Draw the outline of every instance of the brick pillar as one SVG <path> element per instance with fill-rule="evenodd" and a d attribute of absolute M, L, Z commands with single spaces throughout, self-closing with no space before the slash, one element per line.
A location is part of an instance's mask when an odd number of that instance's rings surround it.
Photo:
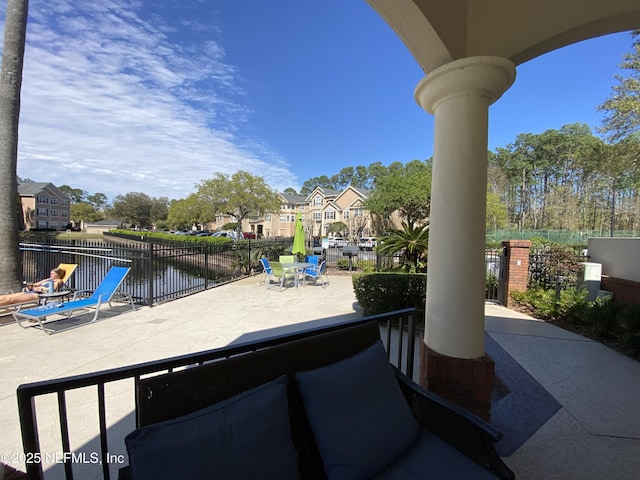
<path fill-rule="evenodd" d="M 502 242 L 506 264 L 503 270 L 505 276 L 504 281 L 504 290 L 502 302 L 507 308 L 513 306 L 514 302 L 510 294 L 514 291 L 526 291 L 528 286 L 529 264 L 529 251 L 532 244 L 529 240 L 509 240 Z"/>
<path fill-rule="evenodd" d="M 478 359 L 461 359 L 440 354 L 429 348 L 425 343 L 421 341 L 420 356 L 420 373 L 419 380 L 421 385 L 431 391 L 457 404 L 489 422 L 492 392 L 495 378 L 495 364 L 488 354 Z"/>

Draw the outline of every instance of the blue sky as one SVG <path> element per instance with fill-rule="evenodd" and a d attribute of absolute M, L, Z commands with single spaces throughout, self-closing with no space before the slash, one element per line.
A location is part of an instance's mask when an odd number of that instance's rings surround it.
<path fill-rule="evenodd" d="M 106 194 L 111 201 L 118 194 L 141 191 L 153 197 L 183 198 L 196 190 L 195 184 L 220 172 L 230 174 L 242 168 L 262 177 L 275 189 L 299 188 L 308 177 L 337 174 L 342 167 L 429 158 L 432 154 L 433 118 L 416 104 L 412 93 L 424 74 L 394 32 L 364 0 L 325 0 L 313 3 L 296 0 L 269 2 L 258 0 L 129 0 L 30 0 L 23 86 L 18 169 L 19 176 Z M 515 85 L 490 109 L 489 149 L 506 146 L 521 133 L 537 133 L 577 121 L 597 127 L 602 118 L 595 108 L 609 96 L 623 55 L 631 49 L 631 33 L 620 33 L 571 46 L 520 65 Z M 7 0 L 0 0 L 2 24 Z"/>

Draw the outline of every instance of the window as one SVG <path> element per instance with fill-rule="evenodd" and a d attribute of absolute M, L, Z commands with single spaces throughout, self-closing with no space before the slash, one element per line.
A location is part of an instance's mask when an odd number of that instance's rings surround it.
<path fill-rule="evenodd" d="M 58 230 L 58 222 L 51 222 L 50 224 L 50 228 L 53 229 Z"/>
<path fill-rule="evenodd" d="M 354 209 L 354 216 L 363 216 L 363 209 L 361 208 L 358 208 Z"/>
<path fill-rule="evenodd" d="M 37 216 L 47 216 L 47 209 L 45 208 L 37 208 Z"/>
<path fill-rule="evenodd" d="M 285 222 L 287 221 L 286 219 L 286 215 L 280 215 L 279 217 L 279 221 L 281 222 Z"/>
<path fill-rule="evenodd" d="M 299 205 L 299 211 L 303 211 L 307 208 L 306 207 L 303 203 L 303 205 Z"/>
<path fill-rule="evenodd" d="M 39 195 L 37 198 L 37 202 L 40 203 L 48 203 L 48 197 L 47 197 L 43 195 Z"/>
<path fill-rule="evenodd" d="M 63 211 L 60 211 L 60 216 L 63 218 L 67 218 L 69 214 L 69 212 L 65 210 L 61 210 Z"/>
<path fill-rule="evenodd" d="M 334 220 L 335 218 L 335 210 L 331 209 L 329 209 L 325 211 L 325 219 L 330 220 Z"/>
<path fill-rule="evenodd" d="M 271 220 L 271 214 L 267 214 L 266 216 L 265 214 L 265 221 L 270 222 Z"/>
<path fill-rule="evenodd" d="M 52 209 L 51 211 L 50 209 L 50 215 L 53 217 L 58 217 L 59 215 L 59 211 L 57 210 Z"/>
<path fill-rule="evenodd" d="M 65 207 L 68 206 L 69 206 L 69 201 L 65 199 L 61 200 L 61 206 Z"/>
<path fill-rule="evenodd" d="M 51 199 L 51 205 L 57 205 L 59 204 L 59 200 L 57 198 L 53 197 Z"/>
<path fill-rule="evenodd" d="M 316 221 L 321 221 L 322 219 L 322 213 L 320 212 L 314 212 L 313 215 L 313 219 Z"/>
<path fill-rule="evenodd" d="M 37 224 L 37 228 L 40 229 L 46 229 L 47 227 L 47 222 L 45 221 L 38 221 Z"/>
<path fill-rule="evenodd" d="M 316 196 L 314 199 L 314 206 L 321 206 L 322 204 L 322 197 L 320 196 Z"/>
<path fill-rule="evenodd" d="M 348 210 L 343 212 L 343 219 L 348 220 L 349 218 L 349 212 Z"/>

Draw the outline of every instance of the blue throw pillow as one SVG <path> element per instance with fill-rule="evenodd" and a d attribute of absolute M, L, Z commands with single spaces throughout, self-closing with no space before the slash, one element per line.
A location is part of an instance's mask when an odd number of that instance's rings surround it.
<path fill-rule="evenodd" d="M 306 411 L 322 457 L 327 476 L 330 480 L 363 479 L 371 477 L 390 464 L 417 439 L 419 428 L 398 385 L 380 340 L 373 345 L 349 358 L 321 368 L 296 374 Z"/>
<path fill-rule="evenodd" d="M 273 381 L 242 393 L 214 405 L 181 417 L 137 429 L 125 438 L 133 480 L 188 479 L 200 480 L 208 478 L 245 480 L 251 478 L 282 480 L 299 478 L 296 455 L 291 436 L 286 390 L 287 376 L 282 376 Z"/>

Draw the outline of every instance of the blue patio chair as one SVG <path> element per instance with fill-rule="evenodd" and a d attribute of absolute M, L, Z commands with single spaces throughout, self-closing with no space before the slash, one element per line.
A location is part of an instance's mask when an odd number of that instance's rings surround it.
<path fill-rule="evenodd" d="M 88 310 L 96 309 L 93 318 L 89 321 L 66 328 L 64 330 L 95 322 L 103 306 L 107 303 L 111 308 L 113 299 L 123 299 L 135 310 L 132 297 L 127 293 L 118 290 L 124 279 L 130 271 L 130 267 L 119 267 L 113 266 L 109 271 L 98 287 L 94 290 L 81 290 L 74 292 L 72 301 L 50 303 L 35 308 L 13 312 L 14 318 L 21 327 L 26 328 L 36 325 L 23 325 L 22 320 L 37 322 L 38 326 L 46 333 L 50 334 L 60 330 L 53 330 L 45 328 L 46 324 L 70 318 L 77 312 L 84 313 Z M 90 296 L 86 298 L 80 298 L 91 292 Z M 56 319 L 47 318 L 56 315 Z"/>
<path fill-rule="evenodd" d="M 306 262 L 315 264 L 316 266 L 319 265 L 320 260 L 318 259 L 321 258 L 317 255 L 308 255 L 306 258 Z"/>
<path fill-rule="evenodd" d="M 322 261 L 319 266 L 307 268 L 304 270 L 305 282 L 308 277 L 313 283 L 317 283 L 319 279 L 322 287 L 325 288 L 329 285 L 329 280 L 328 276 L 326 272 L 326 261 Z"/>
<path fill-rule="evenodd" d="M 263 273 L 260 281 L 259 284 L 260 285 L 264 284 L 265 282 L 269 277 L 272 273 L 272 269 L 268 259 L 266 257 L 262 257 L 261 256 L 260 261 L 263 267 Z"/>

